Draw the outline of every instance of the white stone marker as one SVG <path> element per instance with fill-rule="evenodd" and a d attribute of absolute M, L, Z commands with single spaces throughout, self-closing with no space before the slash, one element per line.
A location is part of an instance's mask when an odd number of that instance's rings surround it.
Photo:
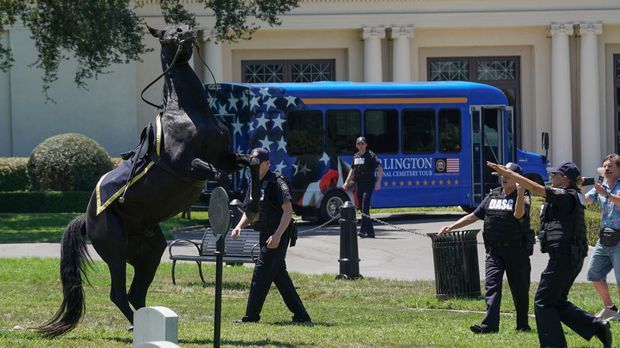
<path fill-rule="evenodd" d="M 170 342 L 176 345 L 178 342 L 178 318 L 177 314 L 168 308 L 164 307 L 145 307 L 138 310 L 135 314 L 134 319 L 133 342 L 133 347 L 143 347 L 145 343 L 151 343 L 159 341 L 165 341 Z"/>

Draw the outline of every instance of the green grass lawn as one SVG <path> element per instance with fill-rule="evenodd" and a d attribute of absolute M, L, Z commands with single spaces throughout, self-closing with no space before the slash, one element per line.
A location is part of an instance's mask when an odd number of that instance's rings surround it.
<path fill-rule="evenodd" d="M 292 278 L 313 319 L 314 325 L 293 325 L 290 321 L 291 317 L 275 288 L 271 290 L 263 310 L 261 323 L 237 325 L 230 322 L 243 316 L 251 275 L 251 267 L 225 267 L 224 274 L 222 329 L 222 346 L 324 347 L 538 347 L 537 333 L 516 333 L 513 304 L 508 287 L 504 288 L 500 334 L 477 336 L 468 331 L 469 325 L 481 322 L 485 303 L 480 299 L 455 299 L 440 302 L 434 295 L 434 283 L 429 281 L 393 281 L 368 278 L 354 281 L 339 281 L 332 275 L 311 276 L 293 273 Z M 104 264 L 98 261 L 90 274 L 91 286 L 86 288 L 86 316 L 75 330 L 55 340 L 47 340 L 34 333 L 11 329 L 15 326 L 30 327 L 40 324 L 53 315 L 61 301 L 61 287 L 58 277 L 58 259 L 0 259 L 0 282 L 2 289 L 0 300 L 0 347 L 119 347 L 131 345 L 132 335 L 126 331 L 128 323 L 108 298 L 109 275 Z M 167 306 L 179 315 L 179 344 L 184 347 L 196 347 L 213 345 L 213 285 L 214 265 L 208 265 L 205 270 L 209 284 L 204 289 L 198 278 L 195 264 L 186 263 L 179 266 L 177 277 L 179 285 L 173 286 L 170 279 L 170 263 L 164 263 L 160 267 L 147 300 L 149 306 Z M 589 312 L 598 311 L 600 304 L 590 284 L 575 284 L 569 298 Z M 600 347 L 596 337 L 588 343 L 566 328 L 569 347 Z M 532 299 L 537 284 L 531 284 Z M 531 318 L 530 325 L 535 328 L 535 320 Z"/>
<path fill-rule="evenodd" d="M 81 213 L 28 213 L 12 214 L 7 213 L 5 214 L 0 214 L 0 243 L 50 242 L 59 242 L 64 229 L 67 224 Z M 171 231 L 175 228 L 186 226 L 205 224 L 208 222 L 208 212 L 192 212 L 192 220 L 180 219 L 180 215 L 170 219 L 162 223 L 161 227 L 167 239 L 173 239 Z"/>
<path fill-rule="evenodd" d="M 22 213 L 18 214 L 10 213 L 0 213 L 0 243 L 52 242 L 59 242 L 63 231 L 67 224 L 81 213 Z M 208 212 L 204 211 L 193 211 L 191 214 L 191 220 L 181 219 L 179 215 L 160 224 L 167 239 L 174 239 L 172 235 L 172 230 L 180 227 L 204 224 L 208 224 Z M 460 208 L 452 207 L 428 207 L 424 208 L 375 209 L 370 213 L 419 212 L 420 213 L 431 212 L 449 212 L 460 211 Z"/>

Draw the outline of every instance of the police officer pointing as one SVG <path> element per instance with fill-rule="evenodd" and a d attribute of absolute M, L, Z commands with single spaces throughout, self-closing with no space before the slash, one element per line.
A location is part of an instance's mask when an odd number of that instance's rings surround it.
<path fill-rule="evenodd" d="M 511 178 L 535 194 L 546 198 L 541 213 L 541 229 L 539 237 L 542 253 L 549 253 L 549 261 L 542 275 L 535 297 L 535 314 L 539 340 L 541 347 L 566 347 L 567 345 L 561 323 L 563 323 L 588 341 L 595 335 L 603 343 L 604 347 L 611 347 L 612 337 L 609 323 L 599 319 L 571 303 L 567 298 L 570 288 L 581 269 L 587 252 L 586 233 L 584 214 L 584 199 L 579 188 L 582 179 L 578 168 L 573 162 L 565 162 L 551 169 L 552 187 L 544 187 L 498 164 L 487 162 L 487 165 L 503 176 Z"/>
<path fill-rule="evenodd" d="M 480 204 L 474 212 L 462 218 L 453 224 L 442 228 L 441 233 L 466 226 L 480 219 L 484 219 L 484 226 L 483 237 L 486 251 L 485 268 L 485 286 L 486 316 L 480 325 L 474 324 L 469 328 L 476 334 L 496 333 L 499 329 L 502 285 L 504 271 L 506 273 L 516 310 L 516 331 L 532 331 L 528 323 L 529 291 L 531 266 L 529 257 L 533 241 L 533 236 L 530 231 L 529 211 L 530 207 L 529 197 L 522 186 L 518 186 L 513 179 L 502 176 L 502 186 L 491 191 Z M 520 166 L 514 163 L 508 163 L 505 167 L 512 172 L 521 174 L 522 170 Z"/>
<path fill-rule="evenodd" d="M 292 222 L 292 205 L 289 185 L 282 176 L 269 170 L 270 163 L 269 154 L 265 149 L 258 148 L 251 152 L 252 156 L 258 158 L 260 162 L 259 173 L 264 196 L 260 199 L 258 220 L 251 225 L 255 230 L 260 232 L 259 242 L 260 248 L 260 254 L 254 269 L 245 315 L 242 319 L 235 321 L 235 323 L 258 322 L 264 302 L 272 283 L 275 283 L 288 309 L 294 314 L 292 322 L 301 323 L 310 323 L 311 320 L 294 286 L 286 268 L 285 258 L 291 236 Z M 245 213 L 233 230 L 231 236 L 233 240 L 238 238 L 242 229 L 250 223 Z"/>

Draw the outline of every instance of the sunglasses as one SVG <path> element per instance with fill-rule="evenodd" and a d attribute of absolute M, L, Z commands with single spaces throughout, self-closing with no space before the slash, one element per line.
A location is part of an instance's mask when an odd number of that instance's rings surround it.
<path fill-rule="evenodd" d="M 550 175 L 552 176 L 559 175 L 564 176 L 562 173 L 558 172 L 551 172 Z"/>
<path fill-rule="evenodd" d="M 358 142 L 355 144 L 360 145 L 364 145 L 367 143 L 363 142 Z"/>

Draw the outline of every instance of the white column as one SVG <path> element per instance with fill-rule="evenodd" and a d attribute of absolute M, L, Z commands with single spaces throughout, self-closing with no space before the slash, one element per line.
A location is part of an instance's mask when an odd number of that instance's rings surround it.
<path fill-rule="evenodd" d="M 206 67 L 203 67 L 203 81 L 205 84 L 214 82 L 213 77 L 214 77 L 217 82 L 222 82 L 223 78 L 223 67 L 222 48 L 220 44 L 216 39 L 215 30 L 204 30 L 202 38 L 203 46 L 203 58 L 213 74 L 213 76 Z"/>
<path fill-rule="evenodd" d="M 375 27 L 366 27 L 362 28 L 362 37 L 364 41 L 364 81 L 369 82 L 382 82 L 382 63 L 381 40 L 385 38 L 385 27 L 381 26 Z"/>
<path fill-rule="evenodd" d="M 411 81 L 411 54 L 410 41 L 415 35 L 413 26 L 400 26 L 398 27 L 392 27 L 391 34 L 393 41 L 393 81 L 402 82 Z"/>
<path fill-rule="evenodd" d="M 574 161 L 572 151 L 572 143 L 573 141 L 571 119 L 571 96 L 569 42 L 568 37 L 573 34 L 573 24 L 550 24 L 550 32 L 552 39 L 551 66 L 551 135 L 551 151 L 553 164 L 558 164 L 564 161 Z"/>
<path fill-rule="evenodd" d="M 598 35 L 602 34 L 602 24 L 598 23 L 580 23 L 579 26 L 581 37 L 581 50 L 580 55 L 581 59 L 580 74 L 581 79 L 580 94 L 580 121 L 581 157 L 580 168 L 584 176 L 593 176 L 596 172 L 596 168 L 600 166 L 603 154 L 601 152 L 601 141 L 604 136 L 601 132 L 601 125 L 604 121 L 600 112 L 599 95 L 599 82 Z"/>

